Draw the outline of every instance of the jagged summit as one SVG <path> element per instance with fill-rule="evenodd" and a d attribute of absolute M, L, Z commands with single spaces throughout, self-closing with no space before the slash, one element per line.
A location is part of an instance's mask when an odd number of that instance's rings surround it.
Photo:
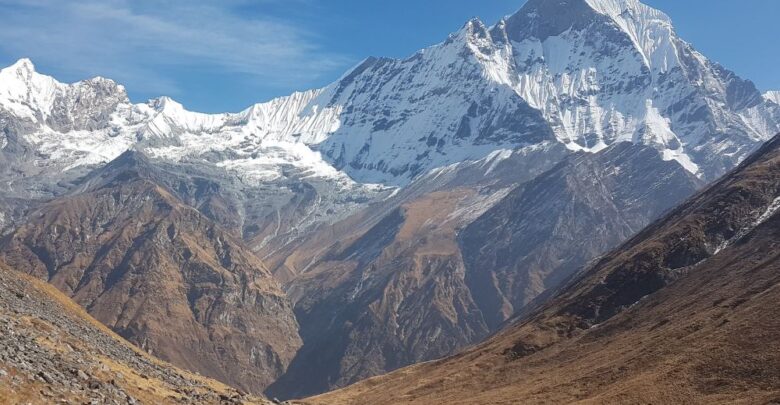
<path fill-rule="evenodd" d="M 516 13 L 507 19 L 507 31 L 511 39 L 519 41 L 532 37 L 542 40 L 559 35 L 570 29 L 581 29 L 593 22 L 595 15 L 594 10 L 586 0 L 530 0 Z"/>
<path fill-rule="evenodd" d="M 18 115 L 32 118 L 38 113 L 47 112 L 51 109 L 57 94 L 64 86 L 50 77 L 37 73 L 33 64 L 29 59 L 21 59 L 14 64 L 0 71 L 0 106 L 10 110 Z"/>
<path fill-rule="evenodd" d="M 37 72 L 31 60 L 24 58 L 7 68 L 0 70 L 0 110 L 6 110 L 18 117 L 25 119 L 59 132 L 82 131 L 92 131 L 110 126 L 110 115 L 121 105 L 129 105 L 129 99 L 124 87 L 109 79 L 98 77 L 69 84 L 61 83 L 52 77 Z"/>
<path fill-rule="evenodd" d="M 514 40 L 520 42 L 533 38 L 544 41 L 551 37 L 556 37 L 578 31 L 586 31 L 597 41 L 600 36 L 611 42 L 617 44 L 627 41 L 641 54 L 644 64 L 649 68 L 666 72 L 678 64 L 676 51 L 673 43 L 676 36 L 673 29 L 671 19 L 664 13 L 635 0 L 531 0 L 522 9 L 507 20 L 507 34 Z"/>
<path fill-rule="evenodd" d="M 5 68 L 0 69 L 0 74 L 3 80 L 0 83 L 0 91 L 3 89 L 9 89 L 12 85 L 13 79 L 22 80 L 30 87 L 38 86 L 38 89 L 33 88 L 32 90 L 40 90 L 40 82 L 46 82 L 54 88 L 60 88 L 101 84 L 110 84 L 118 87 L 124 90 L 124 87 L 117 84 L 114 80 L 101 76 L 97 76 L 72 83 L 63 83 L 48 75 L 38 72 L 35 63 L 29 58 L 21 58 L 11 65 Z"/>

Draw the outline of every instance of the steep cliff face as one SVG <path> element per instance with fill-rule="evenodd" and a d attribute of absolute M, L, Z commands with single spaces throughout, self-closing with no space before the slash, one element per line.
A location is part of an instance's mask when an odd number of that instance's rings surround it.
<path fill-rule="evenodd" d="M 43 205 L 30 215 L 28 222 L 3 240 L 0 256 L 17 269 L 49 282 L 71 297 L 97 319 L 148 352 L 173 363 L 253 392 L 260 392 L 285 370 L 300 344 L 295 318 L 287 298 L 266 268 L 239 240 L 193 208 L 184 205 L 170 191 L 149 179 L 150 166 L 143 156 L 129 151 L 91 177 L 80 192 Z"/>
<path fill-rule="evenodd" d="M 741 167 L 685 203 L 594 264 L 586 268 L 556 292 L 550 300 L 482 344 L 451 358 L 414 366 L 306 401 L 313 404 L 406 403 L 491 403 L 592 401 L 602 403 L 648 402 L 669 403 L 687 402 L 696 403 L 771 402 L 779 396 L 780 322 L 773 312 L 780 295 L 780 154 L 780 135 L 749 159 Z"/>

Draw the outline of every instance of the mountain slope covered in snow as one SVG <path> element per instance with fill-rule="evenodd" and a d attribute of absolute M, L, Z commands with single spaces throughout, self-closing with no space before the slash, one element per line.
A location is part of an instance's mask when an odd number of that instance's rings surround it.
<path fill-rule="evenodd" d="M 691 172 L 711 180 L 724 172 L 780 129 L 780 107 L 764 98 L 754 85 L 706 58 L 677 35 L 668 16 L 635 0 L 531 0 L 517 13 L 489 27 L 475 18 L 446 40 L 402 60 L 369 58 L 328 87 L 296 94 L 253 106 L 241 112 L 209 115 L 191 112 L 166 96 L 143 104 L 131 105 L 123 87 L 102 77 L 66 86 L 35 71 L 30 61 L 24 59 L 0 72 L 0 108 L 19 125 L 0 139 L 2 147 L 24 144 L 47 158 L 41 164 L 63 170 L 109 161 L 130 147 L 144 148 L 152 156 L 175 160 L 191 157 L 204 158 L 251 181 L 260 182 L 286 176 L 281 167 L 289 165 L 310 176 L 325 177 L 334 181 L 404 185 L 416 176 L 459 161 L 480 159 L 494 151 L 549 141 L 564 143 L 571 150 L 597 151 L 615 142 L 628 141 L 654 146 L 668 160 L 677 160 Z"/>

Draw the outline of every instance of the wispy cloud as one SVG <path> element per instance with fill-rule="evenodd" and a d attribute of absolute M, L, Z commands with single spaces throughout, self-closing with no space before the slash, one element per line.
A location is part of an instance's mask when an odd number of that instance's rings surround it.
<path fill-rule="evenodd" d="M 13 55 L 25 55 L 75 74 L 92 74 L 99 72 L 132 86 L 137 90 L 162 93 L 177 93 L 175 79 L 160 73 L 164 69 L 213 68 L 253 76 L 259 79 L 287 84 L 314 77 L 344 65 L 347 61 L 339 55 L 332 54 L 320 48 L 315 35 L 282 19 L 260 15 L 246 16 L 237 11 L 250 0 L 205 0 L 197 2 L 185 0 L 0 0 L 0 50 Z M 281 1 L 305 3 L 312 0 L 253 0 L 254 5 Z"/>

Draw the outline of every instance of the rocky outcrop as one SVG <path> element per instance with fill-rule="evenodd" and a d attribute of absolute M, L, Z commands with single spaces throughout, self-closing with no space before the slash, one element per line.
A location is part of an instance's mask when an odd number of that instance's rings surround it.
<path fill-rule="evenodd" d="M 285 370 L 300 344 L 296 322 L 288 300 L 264 265 L 238 239 L 196 210 L 183 204 L 169 190 L 149 179 L 150 166 L 141 154 L 129 152 L 84 182 L 78 193 L 44 205 L 31 214 L 30 221 L 3 240 L 0 256 L 17 269 L 49 282 L 87 309 L 90 314 L 125 338 L 152 354 L 177 365 L 217 379 L 248 391 L 259 393 Z"/>

